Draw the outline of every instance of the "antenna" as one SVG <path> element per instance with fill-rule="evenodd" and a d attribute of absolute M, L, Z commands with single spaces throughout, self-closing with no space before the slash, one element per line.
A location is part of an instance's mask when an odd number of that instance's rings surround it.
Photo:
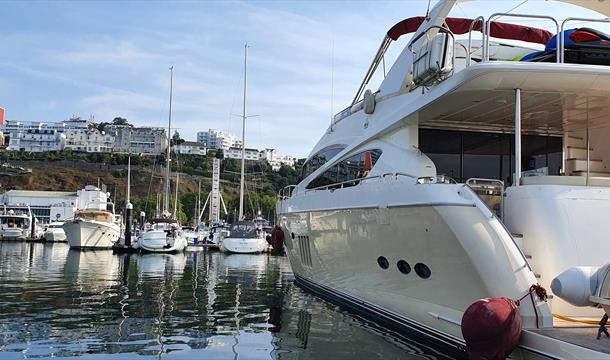
<path fill-rule="evenodd" d="M 334 118 L 334 38 L 332 39 L 331 50 L 331 88 L 330 109 L 330 119 L 331 123 L 330 125 L 332 131 L 332 127 Z"/>

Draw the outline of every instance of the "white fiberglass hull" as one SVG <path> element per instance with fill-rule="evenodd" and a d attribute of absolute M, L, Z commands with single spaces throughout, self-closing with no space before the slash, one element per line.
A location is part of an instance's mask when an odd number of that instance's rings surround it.
<path fill-rule="evenodd" d="M 43 236 L 44 240 L 50 242 L 67 242 L 67 239 L 65 231 L 61 228 L 54 228 L 52 229 L 48 229 L 44 231 Z"/>
<path fill-rule="evenodd" d="M 219 245 L 220 250 L 225 252 L 232 253 L 249 254 L 260 253 L 265 251 L 268 245 L 265 239 L 257 238 L 236 238 L 228 237 L 220 240 Z"/>
<path fill-rule="evenodd" d="M 120 230 L 119 226 L 115 224 L 90 220 L 86 220 L 76 219 L 78 220 L 68 221 L 63 225 L 63 229 L 68 240 L 68 242 L 71 248 L 86 249 L 111 249 L 118 240 L 120 234 Z"/>
<path fill-rule="evenodd" d="M 178 232 L 173 236 L 169 236 L 165 230 L 151 230 L 141 234 L 134 246 L 134 248 L 144 252 L 159 253 L 169 253 L 182 252 L 187 246 L 187 240 L 182 234 Z"/>
<path fill-rule="evenodd" d="M 16 241 L 25 240 L 29 235 L 29 231 L 25 229 L 17 228 L 6 228 L 1 230 L 1 236 L 2 240 Z"/>
<path fill-rule="evenodd" d="M 411 184 L 407 182 L 383 180 L 385 184 L 376 187 L 363 184 L 338 191 L 316 191 L 282 201 L 278 207 L 278 218 L 284 233 L 286 251 L 298 284 L 332 301 L 346 306 L 404 333 L 423 335 L 434 340 L 459 356 L 464 356 L 465 346 L 460 327 L 462 316 L 467 307 L 479 298 L 498 297 L 520 298 L 537 279 L 508 232 L 476 195 L 466 186 L 458 184 Z M 606 359 L 608 355 L 543 335 L 536 327 L 552 329 L 552 316 L 547 304 L 536 301 L 536 311 L 527 297 L 522 301 L 519 309 L 524 329 L 519 349 L 515 351 L 516 358 Z"/>

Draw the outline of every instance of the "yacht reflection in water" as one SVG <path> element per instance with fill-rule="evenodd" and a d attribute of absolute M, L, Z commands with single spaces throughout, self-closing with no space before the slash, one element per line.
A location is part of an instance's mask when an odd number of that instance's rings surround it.
<path fill-rule="evenodd" d="M 0 302 L 6 310 L 0 313 L 0 359 L 4 352 L 32 354 L 43 357 L 78 357 L 84 359 L 112 354 L 116 359 L 130 359 L 136 356 L 163 358 L 169 353 L 179 358 L 300 359 L 405 358 L 406 354 L 413 353 L 415 358 L 444 357 L 430 349 L 389 336 L 387 332 L 349 315 L 292 285 L 293 276 L 286 258 L 263 255 L 225 255 L 221 253 L 151 254 L 117 255 L 110 252 L 90 252 L 68 251 L 67 244 L 41 244 L 7 243 L 0 245 L 0 253 L 6 261 L 0 261 Z"/>

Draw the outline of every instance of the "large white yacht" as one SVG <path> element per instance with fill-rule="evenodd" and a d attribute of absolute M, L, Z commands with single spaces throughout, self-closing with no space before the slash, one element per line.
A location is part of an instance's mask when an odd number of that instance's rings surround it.
<path fill-rule="evenodd" d="M 277 210 L 296 283 L 398 330 L 425 336 L 462 355 L 474 351 L 463 335 L 466 310 L 481 299 L 506 297 L 517 303 L 522 332 L 510 358 L 610 359 L 610 341 L 596 323 L 607 320 L 610 286 L 607 264 L 610 260 L 610 140 L 610 38 L 593 28 L 607 19 L 566 19 L 562 22 L 545 15 L 496 14 L 471 20 L 447 17 L 457 1 L 442 0 L 424 17 L 409 18 L 395 25 L 387 33 L 352 104 L 336 116 L 307 159 L 301 183 L 281 190 Z M 401 36 L 414 33 L 375 92 L 365 89 L 390 45 Z M 554 32 L 497 21 L 501 15 L 503 22 L 518 19 L 548 21 Z M 610 16 L 610 1 L 570 1 L 575 3 Z M 531 46 L 521 46 L 503 39 L 530 42 Z M 472 41 L 475 33 L 482 32 L 481 40 Z M 455 39 L 458 34 L 467 34 L 468 39 Z M 548 290 L 548 300 L 538 285 Z"/>
<path fill-rule="evenodd" d="M 73 219 L 65 222 L 62 226 L 71 248 L 82 249 L 111 249 L 118 240 L 120 235 L 120 227 L 115 220 L 114 204 L 108 201 L 109 194 L 94 186 L 88 185 L 83 189 L 78 191 L 78 206 Z"/>

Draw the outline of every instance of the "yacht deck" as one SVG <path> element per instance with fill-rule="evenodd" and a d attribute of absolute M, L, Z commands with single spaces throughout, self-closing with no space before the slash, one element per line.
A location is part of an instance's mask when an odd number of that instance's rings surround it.
<path fill-rule="evenodd" d="M 597 336 L 598 326 L 578 326 L 574 327 L 557 327 L 549 329 L 542 329 L 530 330 L 534 333 L 541 335 L 550 337 L 569 343 L 582 347 L 607 354 L 610 354 L 610 338 L 605 337 L 604 334 L 598 341 Z"/>

